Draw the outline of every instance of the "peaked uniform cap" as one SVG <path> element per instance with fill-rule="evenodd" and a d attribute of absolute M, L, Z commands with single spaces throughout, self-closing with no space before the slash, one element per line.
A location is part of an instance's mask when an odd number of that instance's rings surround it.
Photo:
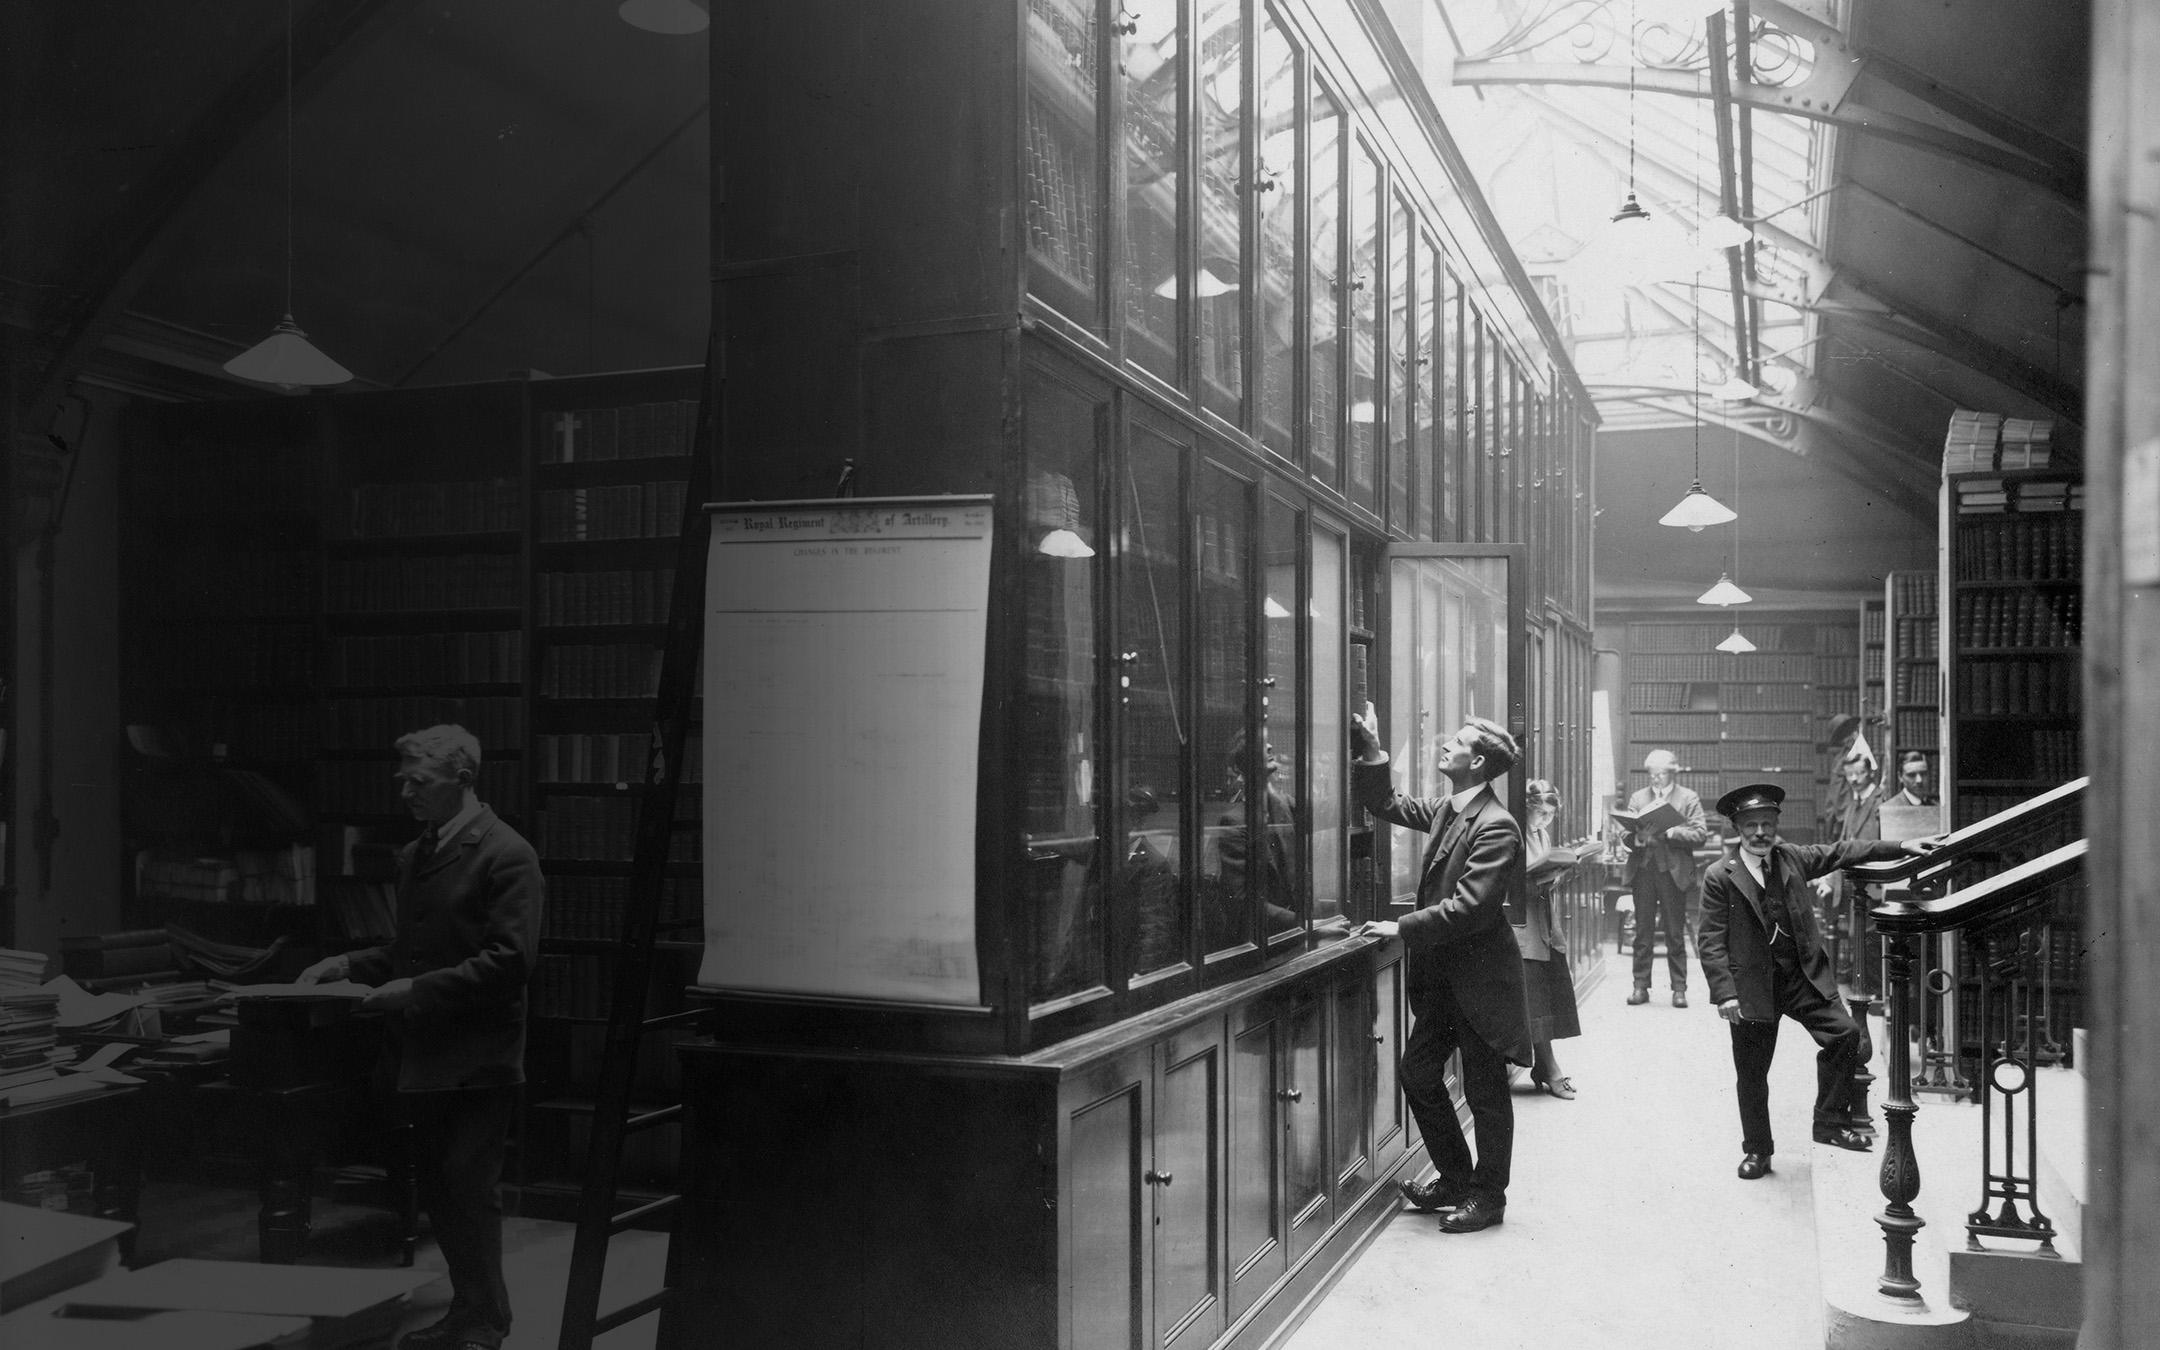
<path fill-rule="evenodd" d="M 1736 789 L 1722 796 L 1717 803 L 1718 813 L 1729 820 L 1746 811 L 1762 809 L 1780 810 L 1785 796 L 1784 790 L 1776 784 L 1753 784 Z"/>

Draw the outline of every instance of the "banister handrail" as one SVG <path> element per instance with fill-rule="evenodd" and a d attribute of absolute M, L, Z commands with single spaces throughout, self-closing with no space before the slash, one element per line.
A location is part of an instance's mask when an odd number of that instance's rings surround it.
<path fill-rule="evenodd" d="M 1869 909 L 1877 930 L 1885 934 L 1916 934 L 1939 933 L 1973 925 L 2017 908 L 2022 902 L 2068 878 L 2082 868 L 2089 842 L 2080 839 L 1956 892 L 1937 898 L 1914 901 L 1884 901 Z"/>
<path fill-rule="evenodd" d="M 1862 884 L 1873 885 L 1920 882 L 1914 889 L 1922 889 L 1928 881 L 1947 874 L 1956 864 L 1993 843 L 1998 836 L 2028 823 L 2031 819 L 2082 796 L 2091 779 L 2082 776 L 1943 837 L 1941 845 L 1930 852 L 1889 861 L 1857 864 L 1844 870 Z"/>

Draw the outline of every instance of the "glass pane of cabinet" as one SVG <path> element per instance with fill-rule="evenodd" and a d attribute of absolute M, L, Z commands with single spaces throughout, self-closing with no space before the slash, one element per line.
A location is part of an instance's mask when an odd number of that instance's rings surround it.
<path fill-rule="evenodd" d="M 1310 751 L 1312 910 L 1314 925 L 1340 924 L 1346 913 L 1346 788 L 1345 777 L 1346 697 L 1344 669 L 1348 646 L 1345 618 L 1346 540 L 1341 533 L 1317 524 L 1312 531 L 1310 611 L 1311 690 Z"/>
<path fill-rule="evenodd" d="M 1342 163 L 1345 119 L 1341 107 L 1323 85 L 1313 89 L 1310 137 L 1311 192 L 1309 214 L 1311 357 L 1307 394 L 1309 463 L 1312 476 L 1331 487 L 1340 487 L 1345 273 L 1341 227 Z"/>
<path fill-rule="evenodd" d="M 1442 369 L 1440 423 L 1443 445 L 1441 459 L 1443 534 L 1457 540 L 1468 539 L 1469 529 L 1464 513 L 1466 472 L 1464 431 L 1466 375 L 1462 290 L 1452 270 L 1445 270 L 1440 310 L 1440 362 Z"/>
<path fill-rule="evenodd" d="M 1184 704 L 1183 448 L 1142 426 L 1134 426 L 1122 476 L 1119 505 L 1117 691 L 1119 701 L 1118 808 L 1124 827 L 1116 878 L 1122 929 L 1127 945 L 1127 970 L 1137 977 L 1189 959 L 1188 854 L 1185 848 L 1185 751 L 1193 719 Z"/>
<path fill-rule="evenodd" d="M 1253 685 L 1249 644 L 1256 577 L 1251 554 L 1255 486 L 1212 464 L 1206 464 L 1198 476 L 1195 525 L 1199 560 L 1198 705 L 1195 721 L 1202 832 L 1199 891 L 1202 905 L 1203 952 L 1223 952 L 1257 941 L 1256 896 L 1286 894 L 1288 876 L 1270 837 L 1263 835 L 1257 851 L 1250 825 L 1292 818 L 1289 805 L 1272 773 L 1260 778 L 1248 733 Z M 1256 800 L 1265 808 L 1255 817 L 1251 811 Z"/>
<path fill-rule="evenodd" d="M 1437 767 L 1436 752 L 1471 717 L 1487 718 L 1523 736 L 1527 632 L 1522 613 L 1523 552 L 1520 546 L 1399 545 L 1390 550 L 1390 668 L 1395 680 L 1383 736 L 1400 790 L 1419 797 L 1446 796 L 1452 789 Z M 1397 827 L 1388 827 L 1388 896 L 1394 904 L 1414 904 L 1427 836 Z M 1517 808 L 1512 775 L 1494 785 L 1513 811 Z"/>
<path fill-rule="evenodd" d="M 1183 220 L 1180 167 L 1184 161 L 1186 131 L 1178 0 L 1122 0 L 1121 22 L 1131 30 L 1119 36 L 1124 116 L 1124 172 L 1126 253 L 1124 271 L 1127 357 L 1140 367 L 1172 384 L 1178 381 L 1178 303 L 1181 293 L 1180 248 Z"/>
<path fill-rule="evenodd" d="M 1385 518 L 1391 527 L 1407 531 L 1412 525 L 1410 507 L 1412 466 L 1410 401 L 1414 375 L 1411 299 L 1412 255 L 1415 245 L 1412 212 L 1400 196 L 1391 197 L 1388 228 L 1387 415 L 1385 420 L 1387 444 Z"/>
<path fill-rule="evenodd" d="M 1435 508 L 1441 488 L 1436 475 L 1441 462 L 1436 441 L 1437 387 L 1444 377 L 1445 365 L 1436 323 L 1439 302 L 1434 289 L 1441 273 L 1437 246 L 1430 236 L 1417 236 L 1414 290 L 1415 325 L 1410 342 L 1414 436 L 1412 455 L 1414 460 L 1412 532 L 1421 539 L 1435 538 Z"/>
<path fill-rule="evenodd" d="M 1023 552 L 1025 652 L 1019 747 L 1025 877 L 1032 926 L 1030 998 L 1038 1003 L 1104 985 L 1105 932 L 1098 853 L 1096 579 L 1101 536 L 1097 500 L 1097 468 L 1107 401 L 1037 370 L 1030 374 L 1026 441 L 1027 529 Z"/>
<path fill-rule="evenodd" d="M 1299 53 L 1269 9 L 1261 7 L 1258 32 L 1260 196 L 1258 266 L 1260 350 L 1260 436 L 1266 447 L 1287 458 L 1295 459 L 1295 393 L 1297 365 L 1301 351 L 1297 326 L 1298 210 L 1303 179 L 1299 154 Z"/>
<path fill-rule="evenodd" d="M 1355 504 L 1377 513 L 1378 354 L 1379 320 L 1382 297 L 1379 168 L 1371 150 L 1360 140 L 1353 140 L 1350 148 L 1348 328 L 1346 342 L 1350 364 L 1349 413 L 1349 499 Z"/>
<path fill-rule="evenodd" d="M 1200 0 L 1197 45 L 1201 167 L 1200 196 L 1201 251 L 1194 287 L 1199 316 L 1203 405 L 1237 426 L 1244 424 L 1245 304 L 1244 203 L 1251 178 L 1246 165 L 1244 62 L 1245 43 L 1244 0 Z"/>
<path fill-rule="evenodd" d="M 1091 328 L 1100 327 L 1101 179 L 1098 96 L 1099 52 L 1099 0 L 1028 0 L 1027 19 L 1027 218 L 1031 292 L 1078 323 Z"/>
<path fill-rule="evenodd" d="M 1267 823 L 1260 843 L 1279 864 L 1283 883 L 1281 893 L 1260 896 L 1263 930 L 1270 938 L 1301 932 L 1304 919 L 1300 826 L 1304 811 L 1300 674 L 1302 649 L 1299 618 L 1305 603 L 1301 558 L 1304 527 L 1303 511 L 1270 495 L 1266 504 L 1263 621 L 1266 665 L 1262 677 L 1262 771 L 1270 782 Z"/>

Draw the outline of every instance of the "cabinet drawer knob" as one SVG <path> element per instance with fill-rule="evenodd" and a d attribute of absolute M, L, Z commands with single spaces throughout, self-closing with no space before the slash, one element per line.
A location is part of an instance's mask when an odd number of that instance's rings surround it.
<path fill-rule="evenodd" d="M 1143 1180 L 1146 1184 L 1168 1186 L 1173 1183 L 1173 1174 L 1166 1172 L 1158 1172 L 1150 1170 L 1143 1172 Z"/>
<path fill-rule="evenodd" d="M 1385 1044 L 1387 1040 L 1386 1034 L 1378 1033 L 1372 1033 L 1370 1036 L 1371 1041 L 1376 1044 Z"/>
<path fill-rule="evenodd" d="M 1279 1091 L 1277 1095 L 1280 1099 L 1294 1103 L 1302 1101 L 1302 1090 L 1297 1088 L 1290 1088 Z"/>

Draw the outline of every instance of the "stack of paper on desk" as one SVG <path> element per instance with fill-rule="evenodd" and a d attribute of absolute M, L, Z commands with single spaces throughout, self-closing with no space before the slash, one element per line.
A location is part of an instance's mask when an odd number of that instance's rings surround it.
<path fill-rule="evenodd" d="M 42 1307 L 0 1318 L 0 1345 L 35 1350 L 286 1350 L 309 1345 L 313 1323 L 305 1317 L 280 1317 L 201 1311 L 168 1311 L 109 1318 L 55 1316 L 52 1309 Z"/>
<path fill-rule="evenodd" d="M 128 1223 L 9 1203 L 0 1202 L 0 1311 L 6 1311 L 105 1275 L 118 1265 L 118 1238 L 130 1228 Z"/>
<path fill-rule="evenodd" d="M 226 990 L 221 997 L 227 999 L 256 998 L 327 998 L 357 1000 L 363 999 L 373 991 L 371 987 L 350 981 L 335 981 L 310 984 L 288 983 L 272 983 L 234 986 Z"/>
<path fill-rule="evenodd" d="M 237 1313 L 266 1317 L 306 1317 L 312 1322 L 304 1344 L 324 1350 L 386 1336 L 400 1324 L 413 1291 L 440 1277 L 432 1272 L 398 1269 L 352 1269 L 179 1259 L 109 1276 L 68 1292 L 59 1302 L 67 1318 L 99 1319 L 153 1312 Z"/>

